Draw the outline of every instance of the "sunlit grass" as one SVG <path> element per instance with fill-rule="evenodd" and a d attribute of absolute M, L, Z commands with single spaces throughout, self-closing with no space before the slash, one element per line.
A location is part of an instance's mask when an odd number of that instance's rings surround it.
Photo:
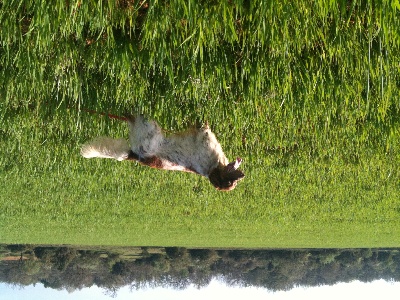
<path fill-rule="evenodd" d="M 399 8 L 389 2 L 355 1 L 320 2 L 308 1 L 261 2 L 223 1 L 218 2 L 174 1 L 137 2 L 129 1 L 76 1 L 3 3 L 0 9 L 1 30 L 0 65 L 1 82 L 0 121 L 1 153 L 0 242 L 71 243 L 147 245 L 303 247 L 371 247 L 399 245 L 400 135 L 399 69 L 398 58 L 400 43 Z M 189 174 L 159 172 L 126 163 L 103 160 L 85 160 L 79 156 L 79 145 L 97 135 L 128 136 L 124 124 L 88 113 L 87 109 L 118 114 L 134 110 L 153 116 L 168 130 L 179 130 L 198 120 L 208 120 L 230 158 L 241 156 L 246 177 L 231 194 L 216 192 L 205 179 Z"/>

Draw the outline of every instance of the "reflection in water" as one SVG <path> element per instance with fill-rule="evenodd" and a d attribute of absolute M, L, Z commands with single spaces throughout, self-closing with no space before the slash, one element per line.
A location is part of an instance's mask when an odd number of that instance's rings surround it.
<path fill-rule="evenodd" d="M 400 281 L 400 249 L 342 249 L 254 250 L 164 248 L 142 247 L 99 248 L 89 247 L 53 247 L 26 245 L 0 245 L 0 282 L 25 286 L 41 282 L 46 287 L 55 289 L 72 291 L 96 285 L 107 290 L 109 294 L 115 294 L 121 287 L 129 285 L 133 288 L 148 287 L 171 287 L 175 289 L 184 289 L 189 286 L 203 287 L 208 285 L 213 278 L 218 278 L 229 286 L 252 286 L 266 288 L 273 291 L 288 290 L 296 286 L 310 286 L 331 285 L 340 282 L 349 282 L 355 280 L 366 282 L 378 279 L 389 281 Z"/>

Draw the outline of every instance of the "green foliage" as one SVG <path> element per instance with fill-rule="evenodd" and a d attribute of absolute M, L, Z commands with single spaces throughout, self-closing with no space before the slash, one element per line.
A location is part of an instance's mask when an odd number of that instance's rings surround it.
<path fill-rule="evenodd" d="M 261 287 L 274 291 L 291 289 L 300 286 L 306 287 L 326 285 L 333 285 L 339 282 L 350 282 L 356 280 L 367 282 L 375 280 L 399 281 L 400 277 L 399 269 L 400 257 L 398 249 L 287 249 L 276 250 L 248 249 L 209 249 L 199 248 L 193 249 L 169 247 L 165 248 L 153 247 L 84 247 L 80 246 L 64 247 L 48 247 L 29 245 L 29 249 L 24 249 L 24 245 L 19 245 L 19 251 L 11 250 L 16 245 L 2 245 L 9 252 L 4 261 L 0 260 L 0 281 L 16 285 L 27 285 L 41 282 L 47 287 L 72 291 L 95 285 L 106 289 L 108 293 L 116 293 L 119 288 L 128 285 L 133 288 L 163 287 L 168 288 L 183 289 L 191 285 L 201 288 L 208 285 L 213 278 L 223 281 L 228 285 Z"/>
<path fill-rule="evenodd" d="M 398 246 L 399 229 L 400 99 L 398 54 L 400 49 L 398 8 L 387 1 L 338 1 L 329 3 L 310 1 L 253 2 L 241 1 L 156 1 L 150 2 L 127 1 L 34 1 L 5 1 L 0 8 L 0 136 L 2 148 L 0 159 L 0 221 L 2 242 L 215 246 L 349 247 Z M 133 110 L 155 117 L 167 130 L 179 130 L 196 121 L 208 120 L 229 157 L 242 156 L 247 177 L 233 193 L 215 192 L 206 180 L 193 175 L 159 172 L 112 161 L 81 159 L 78 148 L 85 141 L 97 135 L 127 136 L 125 125 L 90 113 L 87 109 L 118 114 Z"/>

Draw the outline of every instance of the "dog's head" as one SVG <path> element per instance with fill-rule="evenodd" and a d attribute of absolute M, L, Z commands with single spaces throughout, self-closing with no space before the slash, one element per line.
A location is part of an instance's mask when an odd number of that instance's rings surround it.
<path fill-rule="evenodd" d="M 238 181 L 245 177 L 244 173 L 238 169 L 242 161 L 243 160 L 239 157 L 234 161 L 225 166 L 215 168 L 210 174 L 209 177 L 210 182 L 212 183 L 217 190 L 226 191 L 233 190 L 236 186 Z"/>

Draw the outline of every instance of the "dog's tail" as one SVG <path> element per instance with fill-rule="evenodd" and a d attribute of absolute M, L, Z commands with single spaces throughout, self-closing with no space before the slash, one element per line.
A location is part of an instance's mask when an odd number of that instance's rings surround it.
<path fill-rule="evenodd" d="M 81 155 L 86 158 L 92 158 L 96 157 L 103 158 L 112 158 L 121 161 L 127 159 L 130 151 L 130 148 L 127 141 L 121 138 L 119 139 L 115 139 L 108 137 L 98 137 L 93 140 L 83 145 L 81 149 Z"/>

